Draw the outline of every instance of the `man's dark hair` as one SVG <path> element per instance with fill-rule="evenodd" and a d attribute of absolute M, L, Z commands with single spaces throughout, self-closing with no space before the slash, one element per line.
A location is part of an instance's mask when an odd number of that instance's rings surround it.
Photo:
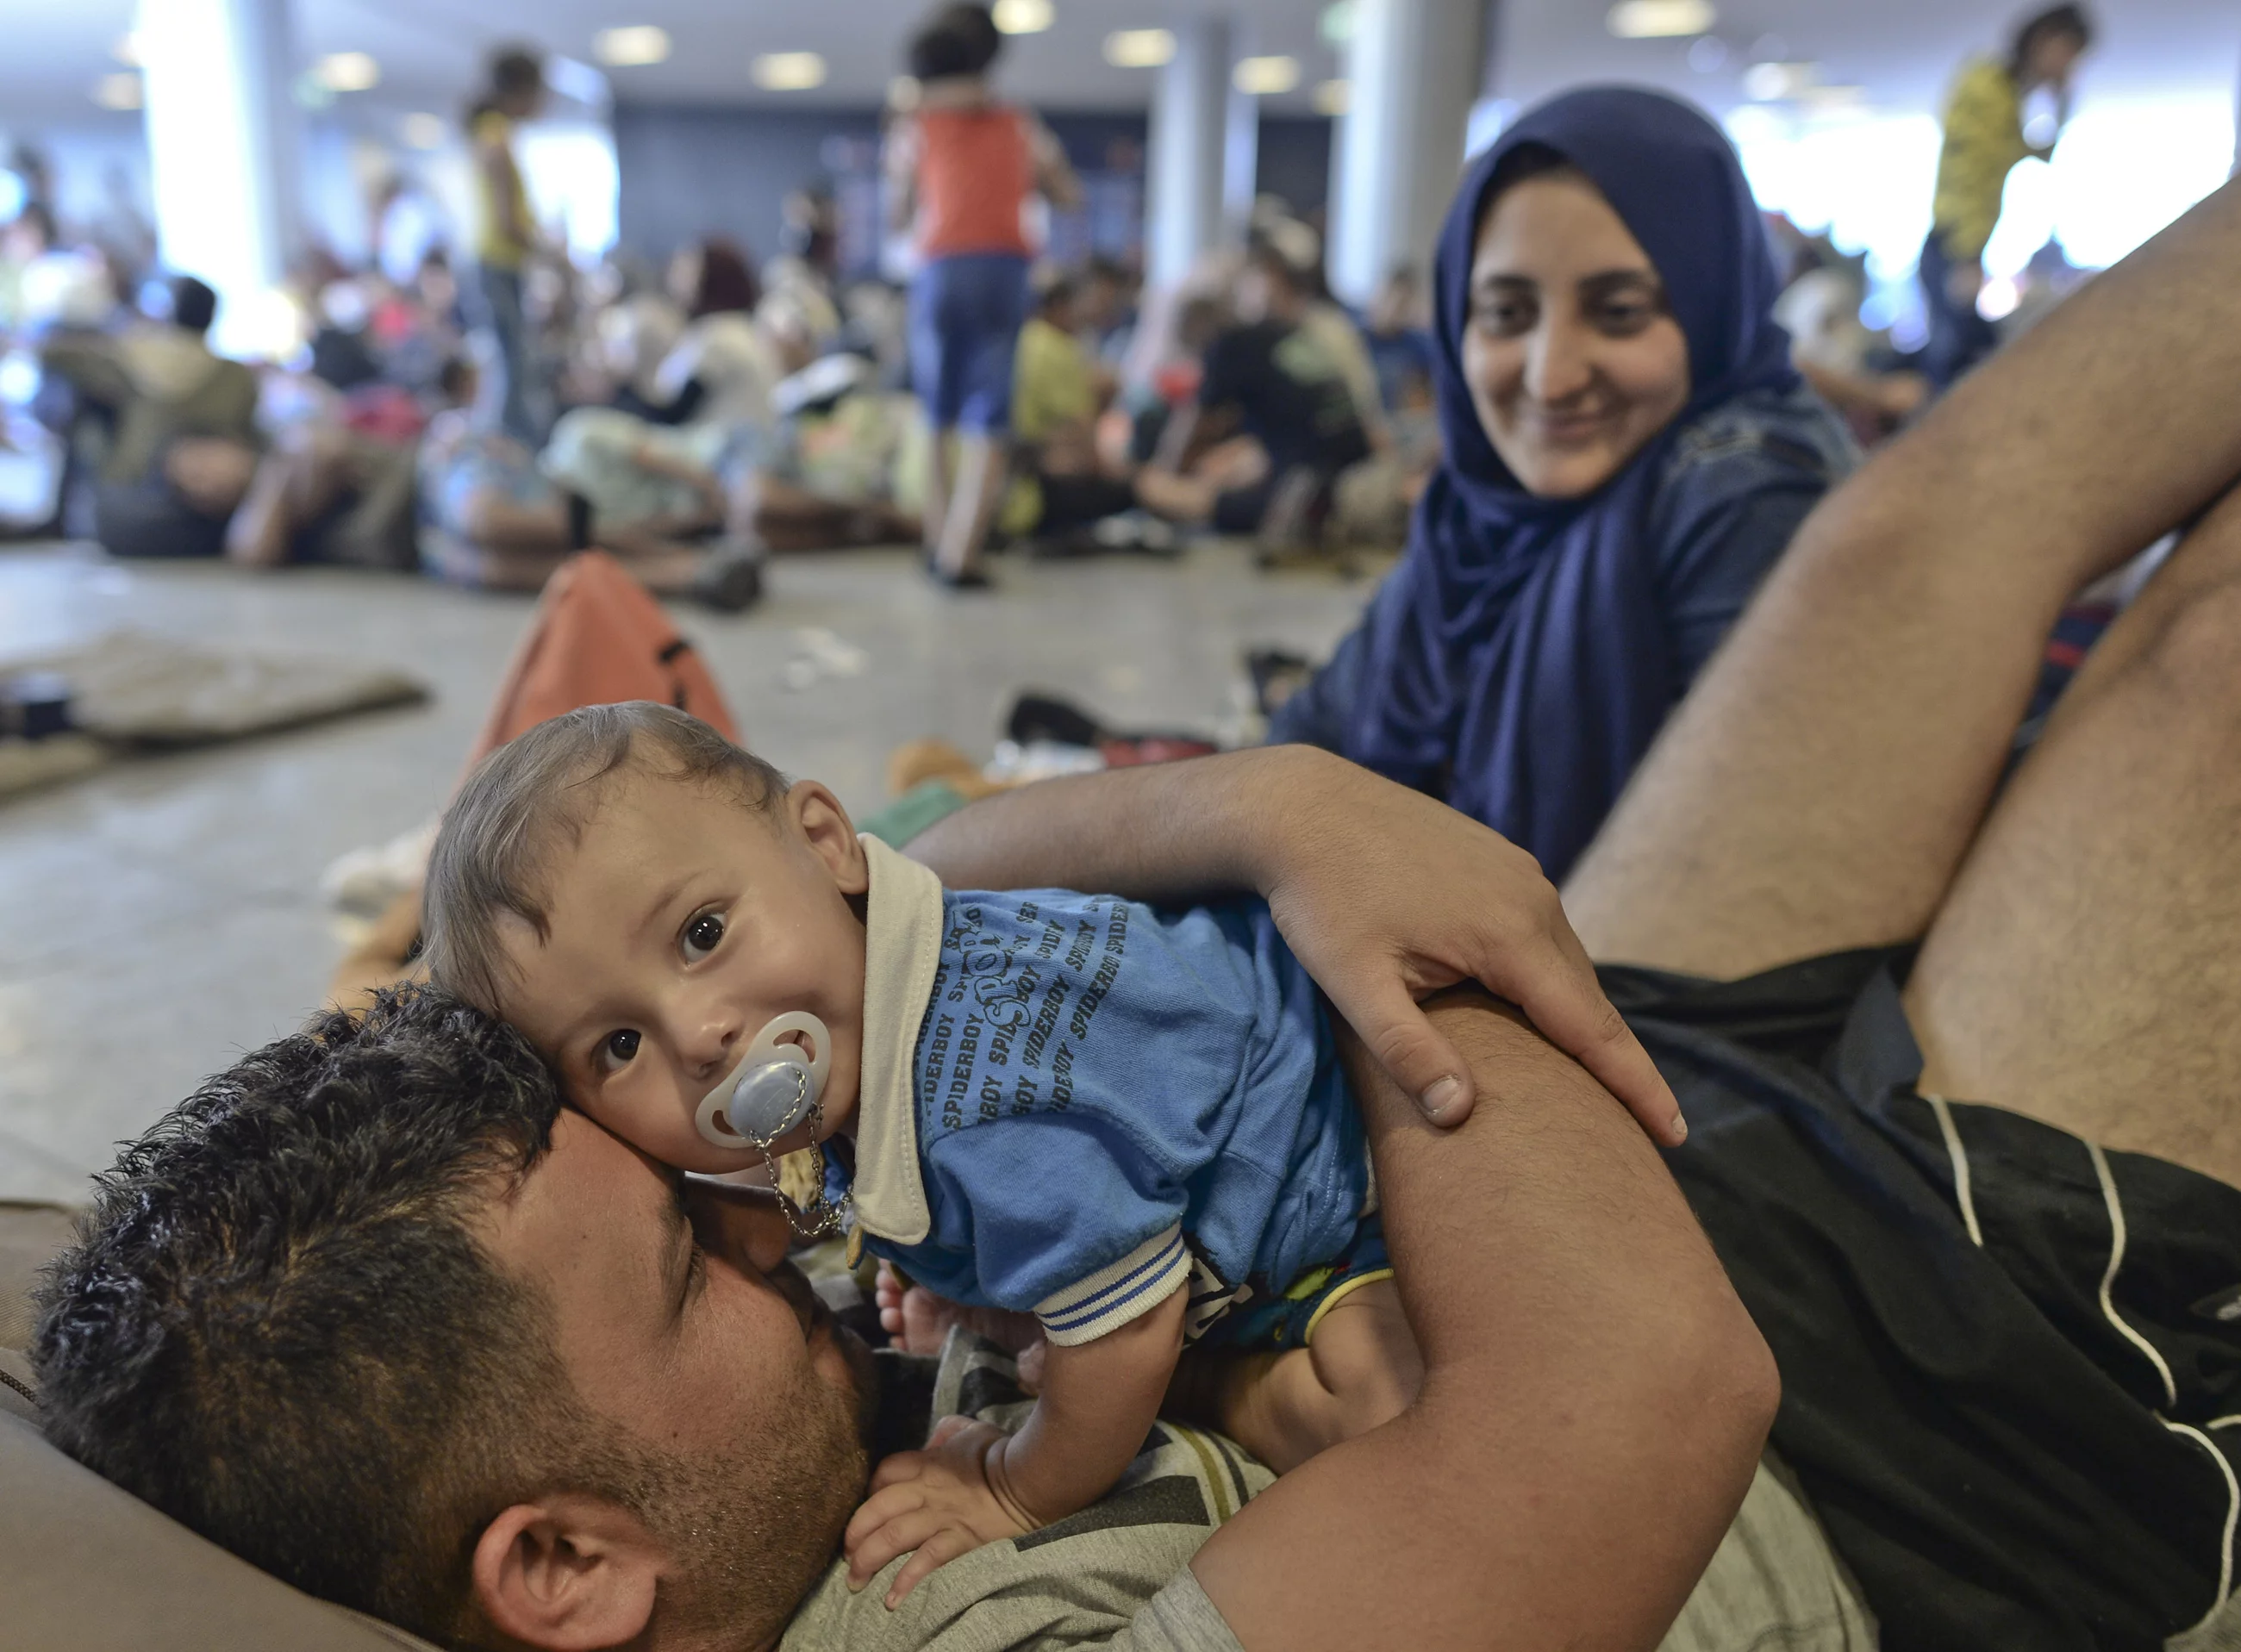
<path fill-rule="evenodd" d="M 747 253 L 735 242 L 721 236 L 704 238 L 699 244 L 699 271 L 689 314 L 695 319 L 715 313 L 753 312 L 761 299 L 760 285 L 753 271 Z"/>
<path fill-rule="evenodd" d="M 2042 40 L 2064 36 L 2074 39 L 2081 51 L 2091 43 L 2093 30 L 2090 17 L 2080 5 L 2063 3 L 2029 17 L 2017 27 L 2010 56 L 2010 77 L 2020 79 L 2027 70 L 2030 55 Z"/>
<path fill-rule="evenodd" d="M 526 47 L 510 47 L 495 52 L 489 62 L 489 90 L 494 97 L 505 98 L 540 90 L 545 86 L 542 57 Z"/>
<path fill-rule="evenodd" d="M 297 1587 L 441 1640 L 463 1632 L 473 1544 L 497 1510 L 581 1467 L 585 1423 L 559 1361 L 542 1295 L 496 1267 L 470 1231 L 472 1215 L 525 1174 L 548 1145 L 560 1097 L 545 1066 L 519 1034 L 431 988 L 386 992 L 361 1020 L 331 1012 L 212 1079 L 142 1138 L 97 1181 L 94 1208 L 43 1282 L 34 1352 L 47 1435 L 73 1456 L 154 1506 Z"/>
<path fill-rule="evenodd" d="M 452 355 L 445 359 L 438 370 L 436 381 L 438 392 L 448 405 L 458 406 L 466 405 L 477 383 L 477 371 L 472 362 L 464 355 Z"/>
<path fill-rule="evenodd" d="M 218 301 L 217 293 L 209 284 L 191 276 L 182 275 L 173 278 L 169 284 L 171 322 L 176 325 L 197 335 L 206 334 L 215 320 Z"/>
<path fill-rule="evenodd" d="M 1310 273 L 1294 262 L 1274 241 L 1255 235 L 1248 240 L 1246 251 L 1246 262 L 1274 279 L 1287 293 L 1304 297 L 1314 297 L 1314 283 Z"/>
<path fill-rule="evenodd" d="M 1081 291 L 1082 279 L 1063 272 L 1050 277 L 1035 294 L 1035 303 L 1038 312 L 1046 313 L 1060 309 L 1074 301 Z"/>
<path fill-rule="evenodd" d="M 610 777 L 630 772 L 722 789 L 749 808 L 770 814 L 787 791 L 786 776 L 698 719 L 653 701 L 581 707 L 533 727 L 482 759 L 447 810 L 430 859 L 424 898 L 425 959 L 436 982 L 487 1011 L 497 1013 L 507 968 L 498 928 L 506 913 L 525 920 L 543 937 L 549 927 L 549 864 L 555 848 L 575 841 L 604 797 Z"/>
<path fill-rule="evenodd" d="M 1004 39 L 987 5 L 965 3 L 943 6 L 913 37 L 908 48 L 908 69 L 913 78 L 923 81 L 980 75 L 987 71 L 1001 51 Z"/>
<path fill-rule="evenodd" d="M 43 202 L 36 199 L 25 202 L 10 228 L 29 227 L 39 237 L 43 248 L 51 249 L 59 243 L 59 231 L 57 219 L 50 208 Z"/>

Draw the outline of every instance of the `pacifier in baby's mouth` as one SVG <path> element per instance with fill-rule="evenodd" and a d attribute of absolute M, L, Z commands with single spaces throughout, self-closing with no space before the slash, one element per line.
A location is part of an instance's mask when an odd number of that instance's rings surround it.
<path fill-rule="evenodd" d="M 806 1121 L 812 1125 L 811 1153 L 815 1155 L 819 1193 L 806 1211 L 780 1192 L 793 1230 L 803 1238 L 822 1237 L 840 1230 L 846 1201 L 837 1207 L 823 1195 L 824 1159 L 814 1138 L 822 1123 L 819 1103 L 831 1067 L 831 1036 L 821 1019 L 804 1010 L 773 1017 L 750 1042 L 738 1064 L 706 1094 L 695 1112 L 698 1133 L 713 1146 L 759 1154 L 777 1187 L 779 1179 L 772 1145 Z"/>

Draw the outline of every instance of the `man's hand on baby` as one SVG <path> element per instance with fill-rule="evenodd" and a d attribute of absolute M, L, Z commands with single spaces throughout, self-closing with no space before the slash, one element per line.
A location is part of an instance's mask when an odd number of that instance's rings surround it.
<path fill-rule="evenodd" d="M 1530 854 L 1448 806 L 1336 760 L 1281 747 L 1320 769 L 1311 787 L 1287 772 L 1283 800 L 1267 813 L 1276 840 L 1254 880 L 1286 940 L 1376 1060 L 1439 1126 L 1456 1126 L 1469 1115 L 1476 1098 L 1470 1068 L 1418 1007 L 1420 998 L 1472 979 L 1520 1007 L 1541 1033 L 1589 1069 L 1662 1146 L 1677 1146 L 1687 1132 L 1671 1089 L 1606 995 L 1553 887 Z"/>
<path fill-rule="evenodd" d="M 1022 1535 L 1040 1523 L 1008 1495 L 1003 1471 L 1003 1455 L 1010 1437 L 990 1424 L 951 1415 L 936 1425 L 926 1450 L 894 1454 L 882 1461 L 872 1479 L 871 1495 L 853 1516 L 844 1535 L 851 1589 L 860 1589 L 897 1556 L 908 1553 L 912 1556 L 893 1579 L 884 1599 L 891 1611 L 927 1575 L 942 1565 L 987 1543 Z"/>

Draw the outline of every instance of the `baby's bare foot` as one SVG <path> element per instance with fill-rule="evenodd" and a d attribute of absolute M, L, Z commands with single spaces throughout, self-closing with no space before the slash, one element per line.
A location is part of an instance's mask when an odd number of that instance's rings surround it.
<path fill-rule="evenodd" d="M 951 1328 L 960 1324 L 1019 1358 L 1021 1384 L 1030 1394 L 1039 1392 L 1043 1353 L 1041 1326 L 1031 1314 L 962 1306 L 916 1284 L 906 1287 L 889 1265 L 881 1263 L 873 1293 L 882 1324 L 898 1348 L 913 1354 L 938 1356 Z"/>

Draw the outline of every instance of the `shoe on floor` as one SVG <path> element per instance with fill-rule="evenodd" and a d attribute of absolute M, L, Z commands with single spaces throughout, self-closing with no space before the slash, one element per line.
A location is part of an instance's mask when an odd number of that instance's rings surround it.
<path fill-rule="evenodd" d="M 739 548 L 712 552 L 694 582 L 692 595 L 704 605 L 721 613 L 739 613 L 754 605 L 763 594 L 762 555 Z"/>

